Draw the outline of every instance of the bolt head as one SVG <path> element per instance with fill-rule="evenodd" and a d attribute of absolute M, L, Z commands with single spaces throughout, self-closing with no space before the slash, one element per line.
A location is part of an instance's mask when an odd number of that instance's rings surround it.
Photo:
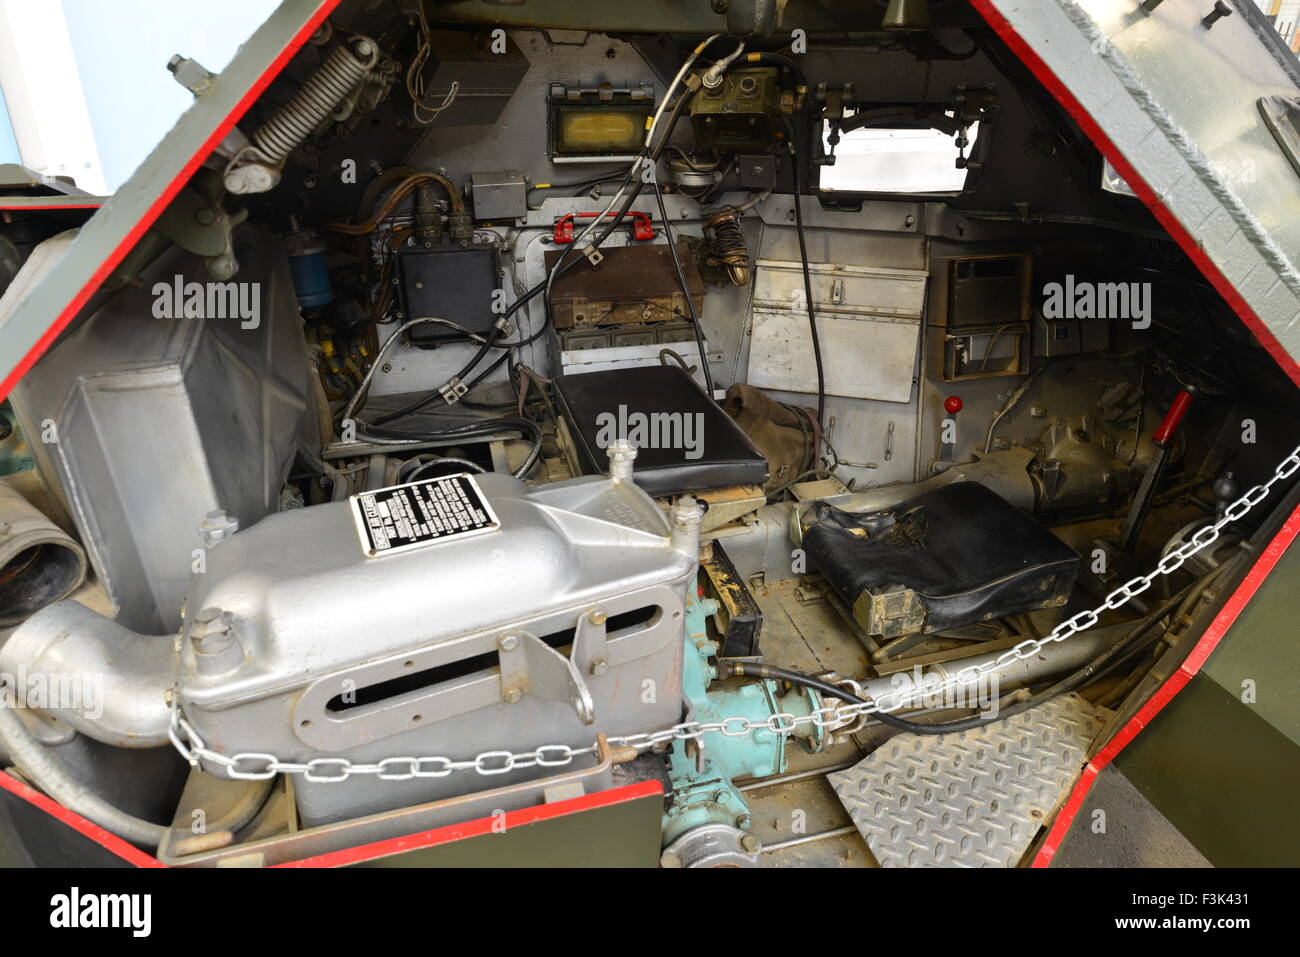
<path fill-rule="evenodd" d="M 595 659 L 590 666 L 590 673 L 594 676 L 601 676 L 607 673 L 608 669 L 608 663 L 603 659 Z"/>
<path fill-rule="evenodd" d="M 678 854 L 674 852 L 666 852 L 661 855 L 660 865 L 664 868 L 683 868 L 683 863 Z"/>
<path fill-rule="evenodd" d="M 508 652 L 513 651 L 519 646 L 519 638 L 515 635 L 505 635 L 498 642 L 500 650 Z"/>
<path fill-rule="evenodd" d="M 741 846 L 747 853 L 754 854 L 758 853 L 761 848 L 761 843 L 755 835 L 751 834 L 745 834 L 740 841 Z"/>
<path fill-rule="evenodd" d="M 522 700 L 523 695 L 521 690 L 517 688 L 510 688 L 503 692 L 503 700 L 510 704 L 515 704 Z"/>

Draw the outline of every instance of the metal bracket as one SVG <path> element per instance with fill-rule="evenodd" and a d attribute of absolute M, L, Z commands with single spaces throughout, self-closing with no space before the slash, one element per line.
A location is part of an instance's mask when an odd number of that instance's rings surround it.
<path fill-rule="evenodd" d="M 440 390 L 440 394 L 448 405 L 453 405 L 459 401 L 469 390 L 468 386 L 459 378 L 453 376 Z"/>
<path fill-rule="evenodd" d="M 594 608 L 579 618 L 575 631 L 575 635 L 571 651 L 570 659 L 579 674 L 598 677 L 606 673 L 609 667 L 607 640 L 606 613 L 601 608 Z"/>
<path fill-rule="evenodd" d="M 595 722 L 594 703 L 589 689 L 571 660 L 530 633 L 520 630 L 512 630 L 498 639 L 501 697 L 509 703 L 517 703 L 526 694 L 569 703 L 573 706 L 583 724 L 589 725 Z"/>

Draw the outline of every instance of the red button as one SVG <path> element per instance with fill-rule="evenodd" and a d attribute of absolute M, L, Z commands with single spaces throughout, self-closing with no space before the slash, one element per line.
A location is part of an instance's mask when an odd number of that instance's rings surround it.
<path fill-rule="evenodd" d="M 950 414 L 954 415 L 958 413 L 962 410 L 964 404 L 961 398 L 957 396 L 949 396 L 944 401 L 943 405 L 945 410 Z"/>

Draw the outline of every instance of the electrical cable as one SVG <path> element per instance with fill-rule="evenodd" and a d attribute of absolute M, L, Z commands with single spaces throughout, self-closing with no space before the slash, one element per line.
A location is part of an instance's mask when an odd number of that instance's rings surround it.
<path fill-rule="evenodd" d="M 577 260 L 565 261 L 592 231 L 599 227 L 623 195 L 634 178 L 638 181 L 618 212 L 591 244 L 591 248 L 598 248 L 618 226 L 640 193 L 645 182 L 635 175 L 647 160 L 657 163 L 686 105 L 694 95 L 695 89 L 691 88 L 678 97 L 669 113 L 666 131 L 655 146 L 655 134 L 668 102 L 690 67 L 707 46 L 722 35 L 714 34 L 699 44 L 685 61 L 667 90 L 647 130 L 645 145 L 628 168 L 620 187 L 600 215 L 593 220 L 559 257 L 544 281 L 535 285 L 510 304 L 501 319 L 507 319 L 539 294 L 545 291 L 543 320 L 538 329 L 524 338 L 511 342 L 497 342 L 500 327 L 494 328 L 481 348 L 454 379 L 464 379 L 478 364 L 490 348 L 512 349 L 534 342 L 543 335 L 550 321 L 550 289 L 555 278 L 576 264 Z M 380 426 L 422 409 L 443 395 L 440 388 L 379 420 L 373 425 Z M 481 381 L 481 376 L 472 382 Z"/>
<path fill-rule="evenodd" d="M 826 392 L 824 371 L 819 334 L 817 329 L 809 264 L 801 205 L 802 183 L 800 172 L 800 159 L 793 125 L 788 117 L 781 116 L 788 136 L 794 187 L 793 202 L 796 220 L 796 229 L 801 260 L 808 318 L 817 377 L 817 422 L 819 429 L 824 429 L 824 419 Z"/>
<path fill-rule="evenodd" d="M 653 181 L 654 190 L 671 259 L 688 308 L 700 358 L 701 369 L 706 385 L 707 394 L 711 401 L 715 399 L 715 390 L 699 318 L 691 291 L 688 285 L 678 256 L 675 242 L 658 177 L 654 176 Z"/>

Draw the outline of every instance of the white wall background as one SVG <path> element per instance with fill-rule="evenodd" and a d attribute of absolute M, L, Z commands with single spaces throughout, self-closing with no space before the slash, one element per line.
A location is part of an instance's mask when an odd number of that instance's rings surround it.
<path fill-rule="evenodd" d="M 213 73 L 223 69 L 243 42 L 278 4 L 274 0 L 0 0 L 0 87 L 21 161 L 42 174 L 72 176 L 81 188 L 100 195 L 118 189 L 192 101 L 192 95 L 174 81 L 165 64 L 176 53 L 195 58 Z M 5 150 L 4 130 L 0 129 L 0 151 Z"/>

